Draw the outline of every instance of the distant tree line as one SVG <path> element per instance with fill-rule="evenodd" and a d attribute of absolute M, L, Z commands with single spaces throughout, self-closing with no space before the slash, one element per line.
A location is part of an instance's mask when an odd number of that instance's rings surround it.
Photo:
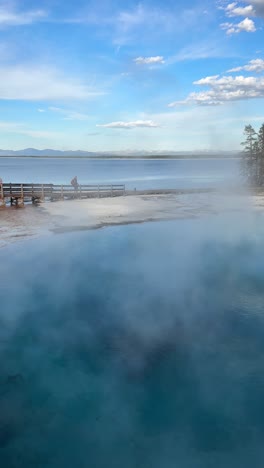
<path fill-rule="evenodd" d="M 264 122 L 257 133 L 251 125 L 246 125 L 244 129 L 245 141 L 241 142 L 244 147 L 242 162 L 242 166 L 243 174 L 247 179 L 250 185 L 257 186 L 264 186 Z"/>

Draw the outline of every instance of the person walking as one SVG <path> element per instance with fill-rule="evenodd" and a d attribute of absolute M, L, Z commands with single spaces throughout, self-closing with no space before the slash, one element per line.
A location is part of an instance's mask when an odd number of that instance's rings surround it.
<path fill-rule="evenodd" d="M 77 191 L 79 186 L 77 178 L 77 176 L 75 176 L 71 181 L 71 185 L 73 186 L 75 191 Z"/>
<path fill-rule="evenodd" d="M 79 185 L 78 183 L 77 176 L 75 176 L 71 181 L 71 185 L 73 186 L 74 190 L 74 198 L 77 198 L 78 196 L 78 189 Z"/>

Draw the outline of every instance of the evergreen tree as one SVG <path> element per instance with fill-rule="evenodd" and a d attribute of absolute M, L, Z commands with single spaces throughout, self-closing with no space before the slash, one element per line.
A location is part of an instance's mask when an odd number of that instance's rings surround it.
<path fill-rule="evenodd" d="M 263 123 L 260 128 L 258 134 L 258 142 L 259 152 L 261 157 L 264 158 L 264 123 Z"/>
<path fill-rule="evenodd" d="M 257 136 L 256 132 L 252 126 L 250 125 L 246 125 L 244 129 L 244 135 L 246 136 L 246 140 L 241 144 L 244 146 L 244 151 L 249 157 L 253 157 L 254 153 L 254 144 L 257 140 Z"/>
<path fill-rule="evenodd" d="M 245 126 L 244 133 L 246 137 L 245 141 L 241 144 L 244 146 L 243 159 L 243 173 L 246 177 L 249 183 L 257 187 L 260 186 L 264 186 L 264 122 L 259 129 L 258 133 L 255 132 L 254 128 L 250 125 Z"/>
<path fill-rule="evenodd" d="M 258 140 L 256 132 L 251 125 L 246 125 L 244 129 L 244 134 L 246 138 L 245 141 L 241 143 L 244 147 L 243 168 L 243 173 L 247 178 L 250 184 L 258 184 L 259 177 L 258 158 L 258 152 L 259 154 L 258 145 Z"/>
<path fill-rule="evenodd" d="M 264 124 L 262 124 L 259 130 L 258 135 L 257 146 L 258 144 L 257 150 L 258 148 L 258 160 L 259 176 L 258 185 L 264 185 Z"/>

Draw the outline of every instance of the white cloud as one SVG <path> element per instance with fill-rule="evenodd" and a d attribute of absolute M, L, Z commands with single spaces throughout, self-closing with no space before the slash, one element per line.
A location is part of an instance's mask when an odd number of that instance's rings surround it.
<path fill-rule="evenodd" d="M 19 100 L 34 101 L 57 100 L 79 100 L 91 98 L 103 94 L 96 91 L 80 81 L 74 78 L 65 75 L 61 73 L 56 69 L 42 66 L 33 66 L 18 65 L 14 66 L 4 66 L 0 67 L 0 100 Z"/>
<path fill-rule="evenodd" d="M 97 125 L 97 127 L 100 127 L 117 129 L 123 128 L 122 129 L 145 128 L 157 128 L 160 126 L 159 125 L 151 120 L 136 120 L 138 121 L 133 121 L 129 122 L 121 121 L 113 122 L 106 124 Z"/>
<path fill-rule="evenodd" d="M 134 62 L 139 65 L 152 64 L 164 64 L 165 62 L 164 57 L 162 56 L 154 56 L 150 57 L 138 57 L 134 59 Z"/>
<path fill-rule="evenodd" d="M 219 82 L 218 77 L 219 79 L 219 75 L 212 75 L 214 76 L 209 76 L 196 81 L 195 80 L 193 84 L 198 85 L 211 85 L 211 86 L 215 85 L 216 82 Z M 233 80 L 231 79 L 233 78 L 229 77 L 227 78 Z M 222 78 L 221 80 L 223 80 Z"/>
<path fill-rule="evenodd" d="M 37 9 L 39 10 L 33 10 L 22 12 L 17 11 L 9 5 L 8 4 L 0 6 L 0 26 L 15 26 L 26 25 L 34 23 L 43 19 L 48 15 L 44 10 Z"/>
<path fill-rule="evenodd" d="M 226 16 L 231 17 L 239 16 L 252 17 L 264 17 L 264 1 L 262 0 L 242 0 L 239 2 L 233 2 L 224 7 L 219 8 L 225 10 Z"/>
<path fill-rule="evenodd" d="M 251 5 L 247 5 L 244 7 L 238 6 L 238 4 L 237 2 L 233 2 L 233 3 L 228 4 L 225 10 L 228 17 L 241 16 L 255 16 L 255 14 L 256 14 L 253 6 Z"/>
<path fill-rule="evenodd" d="M 250 0 L 250 4 L 252 4 L 254 8 L 256 16 L 264 17 L 264 1 L 262 0 Z M 243 0 L 243 3 L 248 3 L 247 1 Z"/>
<path fill-rule="evenodd" d="M 246 65 L 233 68 L 227 71 L 229 73 L 238 72 L 244 70 L 246 71 L 259 73 L 263 71 L 264 71 L 264 60 L 262 59 L 253 59 L 247 64 Z"/>
<path fill-rule="evenodd" d="M 243 32 L 246 32 L 251 33 L 256 31 L 256 27 L 254 21 L 248 18 L 245 18 L 244 20 L 239 23 L 232 23 L 228 22 L 224 23 L 221 24 L 221 28 L 225 30 L 228 35 L 235 34 Z"/>
<path fill-rule="evenodd" d="M 193 92 L 183 101 L 170 102 L 169 107 L 174 107 L 180 104 L 212 105 L 219 105 L 226 102 L 259 98 L 264 98 L 264 77 L 256 78 L 258 77 L 253 77 L 235 76 L 237 77 L 225 76 L 221 77 L 217 76 L 210 76 L 194 82 L 194 85 L 204 86 L 208 86 L 210 89 L 203 92 Z"/>

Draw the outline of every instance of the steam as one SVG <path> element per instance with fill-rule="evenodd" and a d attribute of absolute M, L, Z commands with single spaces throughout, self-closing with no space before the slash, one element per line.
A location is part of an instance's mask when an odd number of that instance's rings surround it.
<path fill-rule="evenodd" d="M 264 348 L 263 341 L 264 326 L 262 313 L 264 268 L 261 256 L 263 249 L 263 216 L 250 213 L 232 213 L 205 219 L 107 229 L 95 232 L 53 237 L 24 244 L 25 248 L 13 246 L 0 251 L 1 284 L 0 343 L 1 373 L 0 378 L 0 453 L 3 466 L 64 468 L 93 466 L 122 468 L 147 467 L 155 468 L 223 466 L 247 467 L 263 457 L 262 441 L 263 425 L 262 417 Z"/>

